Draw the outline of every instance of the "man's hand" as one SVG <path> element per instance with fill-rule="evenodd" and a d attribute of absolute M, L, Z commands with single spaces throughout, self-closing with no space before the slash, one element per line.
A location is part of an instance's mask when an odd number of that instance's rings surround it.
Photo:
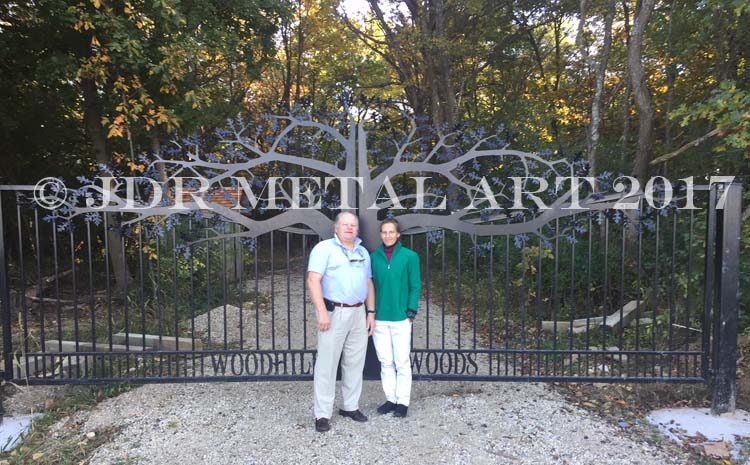
<path fill-rule="evenodd" d="M 319 331 L 324 332 L 330 329 L 331 325 L 330 315 L 325 306 L 322 288 L 322 274 L 315 272 L 308 272 L 307 283 L 311 300 L 316 310 Z"/>
<path fill-rule="evenodd" d="M 368 313 L 366 323 L 368 331 L 368 335 L 371 336 L 373 335 L 375 327 L 375 314 L 373 313 Z"/>
<path fill-rule="evenodd" d="M 325 313 L 318 313 L 318 327 L 321 332 L 324 332 L 330 329 L 331 325 L 330 317 L 327 311 L 323 312 Z"/>

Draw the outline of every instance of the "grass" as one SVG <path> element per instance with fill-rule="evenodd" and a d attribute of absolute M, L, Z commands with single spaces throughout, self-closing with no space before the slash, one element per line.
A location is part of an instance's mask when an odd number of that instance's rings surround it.
<path fill-rule="evenodd" d="M 120 384 L 113 384 L 101 386 L 66 386 L 61 403 L 50 408 L 33 421 L 31 431 L 20 445 L 8 453 L 0 454 L 0 461 L 9 465 L 24 465 L 32 463 L 40 465 L 79 465 L 86 462 L 98 447 L 112 440 L 120 432 L 118 427 L 109 427 L 91 431 L 81 431 L 79 424 L 74 424 L 57 436 L 50 435 L 52 427 L 61 420 L 81 410 L 88 409 L 107 398 L 113 397 L 133 389 L 134 385 Z M 121 462 L 125 465 L 132 462 Z"/>

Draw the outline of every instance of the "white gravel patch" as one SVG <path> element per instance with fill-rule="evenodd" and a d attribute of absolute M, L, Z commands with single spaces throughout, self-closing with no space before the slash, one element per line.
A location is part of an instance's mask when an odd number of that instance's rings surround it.
<path fill-rule="evenodd" d="M 123 429 L 113 442 L 103 445 L 92 458 L 91 465 L 109 465 L 115 463 L 162 464 L 347 464 L 351 463 L 400 464 L 688 464 L 686 459 L 675 457 L 629 438 L 625 433 L 573 406 L 541 384 L 501 383 L 415 382 L 408 418 L 402 419 L 379 415 L 374 411 L 382 400 L 379 382 L 366 382 L 360 405 L 371 421 L 361 424 L 334 414 L 331 432 L 323 434 L 315 432 L 312 414 L 312 382 L 221 383 L 177 385 L 148 385 L 104 402 L 91 411 L 83 413 L 81 435 L 102 427 L 118 425 Z"/>

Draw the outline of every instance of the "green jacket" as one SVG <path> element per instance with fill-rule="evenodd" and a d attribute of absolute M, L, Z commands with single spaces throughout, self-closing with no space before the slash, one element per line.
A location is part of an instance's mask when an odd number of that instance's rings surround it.
<path fill-rule="evenodd" d="M 375 289 L 376 320 L 401 321 L 407 318 L 407 309 L 417 312 L 421 289 L 420 263 L 418 255 L 398 242 L 396 245 L 389 264 L 382 244 L 371 256 L 372 272 Z"/>

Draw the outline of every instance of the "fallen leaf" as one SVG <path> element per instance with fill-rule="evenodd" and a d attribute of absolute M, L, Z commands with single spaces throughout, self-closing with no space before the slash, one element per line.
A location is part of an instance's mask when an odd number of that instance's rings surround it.
<path fill-rule="evenodd" d="M 704 454 L 711 457 L 716 457 L 724 459 L 730 457 L 730 452 L 727 447 L 726 443 L 722 442 L 717 442 L 713 443 L 707 443 L 703 445 Z"/>
<path fill-rule="evenodd" d="M 61 406 L 63 402 L 62 398 L 54 397 L 45 400 L 45 410 L 53 410 Z"/>

